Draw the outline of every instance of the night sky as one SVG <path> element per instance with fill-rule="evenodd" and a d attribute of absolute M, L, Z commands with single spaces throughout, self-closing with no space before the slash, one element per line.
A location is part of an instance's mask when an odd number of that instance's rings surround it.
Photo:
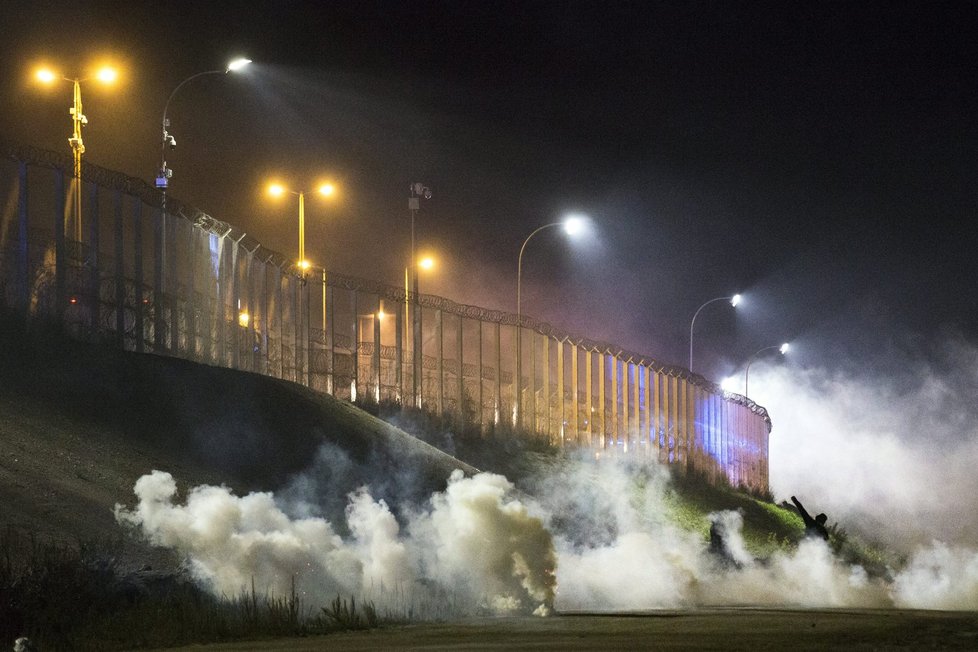
<path fill-rule="evenodd" d="M 39 60 L 59 65 L 66 76 L 84 76 L 99 56 L 112 56 L 124 69 L 114 90 L 84 83 L 86 161 L 151 181 L 160 162 L 160 121 L 167 96 L 183 79 L 245 54 L 256 62 L 244 75 L 206 75 L 182 87 L 168 109 L 178 148 L 167 156 L 174 173 L 171 194 L 249 232 L 270 248 L 295 255 L 297 206 L 271 200 L 261 192 L 272 175 L 307 191 L 326 176 L 341 188 L 335 202 L 307 197 L 307 250 L 314 263 L 342 272 L 400 284 L 410 248 L 409 183 L 423 181 L 434 193 L 417 214 L 420 249 L 435 252 L 440 268 L 422 279 L 422 290 L 470 304 L 515 311 L 517 255 L 526 235 L 572 210 L 593 218 L 594 234 L 578 242 L 551 228 L 533 237 L 524 258 L 523 312 L 571 332 L 603 339 L 672 363 L 686 364 L 689 320 L 704 300 L 744 292 L 744 306 L 710 305 L 696 321 L 696 370 L 716 380 L 738 368 L 757 349 L 791 340 L 797 353 L 786 364 L 892 372 L 920 360 L 943 361 L 942 343 L 949 339 L 978 340 L 978 293 L 975 289 L 978 197 L 978 5 L 961 2 L 742 3 L 736 2 L 318 2 L 314 3 L 14 2 L 1 5 L 0 136 L 68 154 L 70 83 L 41 89 L 30 76 Z"/>

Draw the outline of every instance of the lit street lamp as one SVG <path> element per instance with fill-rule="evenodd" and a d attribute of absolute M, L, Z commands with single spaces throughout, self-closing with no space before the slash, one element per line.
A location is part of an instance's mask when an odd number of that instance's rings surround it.
<path fill-rule="evenodd" d="M 291 190 L 279 183 L 271 183 L 268 187 L 268 193 L 274 197 L 278 197 L 286 193 L 290 193 L 298 196 L 298 224 L 299 230 L 297 266 L 299 269 L 303 280 L 305 280 L 305 274 L 311 265 L 305 256 L 304 221 L 305 223 L 304 210 L 304 202 L 305 192 Z M 334 194 L 335 188 L 331 183 L 324 183 L 318 188 L 318 192 L 324 196 L 330 196 Z"/>
<path fill-rule="evenodd" d="M 168 98 L 163 111 L 162 128 L 161 163 L 155 183 L 155 186 L 165 192 L 169 184 L 169 180 L 172 176 L 172 169 L 167 167 L 165 151 L 168 145 L 173 150 L 176 146 L 176 140 L 168 130 L 170 122 L 167 116 L 169 105 L 178 91 L 187 83 L 201 76 L 213 74 L 225 74 L 240 71 L 252 61 L 243 57 L 230 61 L 225 69 L 204 71 L 193 75 L 185 79 L 176 86 Z"/>
<path fill-rule="evenodd" d="M 740 303 L 742 298 L 740 294 L 736 294 L 732 296 L 717 297 L 706 302 L 701 305 L 694 314 L 690 324 L 689 347 L 689 370 L 693 372 L 693 330 L 696 318 L 701 310 L 710 304 L 719 301 L 729 301 L 731 306 L 735 307 Z"/>
<path fill-rule="evenodd" d="M 521 314 L 521 288 L 522 258 L 527 245 L 534 235 L 548 228 L 562 226 L 567 235 L 574 236 L 580 233 L 584 229 L 586 217 L 571 215 L 561 221 L 547 224 L 539 227 L 529 234 L 522 244 L 518 259 L 516 306 L 517 312 L 516 373 L 514 383 L 514 425 L 519 426 L 521 417 L 520 412 L 521 379 L 522 367 L 522 356 L 521 343 L 522 337 Z"/>
<path fill-rule="evenodd" d="M 37 71 L 36 76 L 39 81 L 45 84 L 50 84 L 58 80 L 59 75 L 63 81 L 73 82 L 73 104 L 69 109 L 72 121 L 73 134 L 68 140 L 73 153 L 73 175 L 75 179 L 73 193 L 73 210 L 75 218 L 75 239 L 80 243 L 82 239 L 81 186 L 81 176 L 82 156 L 85 151 L 82 135 L 82 127 L 88 124 L 88 118 L 83 114 L 81 91 L 81 83 L 90 78 L 70 78 L 61 76 L 49 69 L 45 68 Z M 98 70 L 95 76 L 101 83 L 112 84 L 117 78 L 117 72 L 114 68 L 106 66 Z"/>
<path fill-rule="evenodd" d="M 770 346 L 762 348 L 753 354 L 748 360 L 745 371 L 744 396 L 748 396 L 748 382 L 750 365 L 758 355 L 769 350 L 778 349 L 782 355 L 786 355 L 790 348 L 789 343 L 784 343 L 779 346 Z"/>

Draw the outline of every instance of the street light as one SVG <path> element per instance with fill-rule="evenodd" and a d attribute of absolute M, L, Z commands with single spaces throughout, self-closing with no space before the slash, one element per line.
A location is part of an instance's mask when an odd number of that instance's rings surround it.
<path fill-rule="evenodd" d="M 701 310 L 708 305 L 718 301 L 729 301 L 732 307 L 736 307 L 741 301 L 743 297 L 739 294 L 735 294 L 730 296 L 717 297 L 706 302 L 701 305 L 694 314 L 690 325 L 689 348 L 689 370 L 693 372 L 693 330 L 696 318 Z"/>
<path fill-rule="evenodd" d="M 82 135 L 82 127 L 88 124 L 88 118 L 83 114 L 81 91 L 81 83 L 91 78 L 71 78 L 62 76 L 48 68 L 41 68 L 36 73 L 36 77 L 41 83 L 48 84 L 54 83 L 59 77 L 64 81 L 73 82 L 73 104 L 69 109 L 73 127 L 72 136 L 68 140 L 73 153 L 73 166 L 74 188 L 72 194 L 73 211 L 75 216 L 75 239 L 80 243 L 82 239 L 81 186 L 81 176 L 82 156 L 85 151 Z M 106 84 L 112 84 L 117 78 L 117 71 L 109 66 L 104 66 L 95 73 L 95 78 Z"/>
<path fill-rule="evenodd" d="M 225 74 L 239 71 L 252 62 L 246 58 L 238 58 L 229 62 L 225 69 L 209 70 L 195 74 L 185 79 L 176 86 L 168 98 L 163 111 L 162 128 L 161 163 L 155 183 L 155 186 L 166 193 L 173 170 L 167 167 L 165 151 L 168 146 L 173 150 L 176 146 L 176 140 L 168 130 L 170 122 L 167 116 L 169 104 L 180 89 L 189 82 L 201 76 L 215 74 Z"/>
<path fill-rule="evenodd" d="M 579 215 L 569 215 L 560 221 L 547 224 L 539 227 L 529 234 L 522 244 L 518 259 L 517 289 L 516 304 L 517 311 L 516 374 L 514 382 L 514 425 L 519 426 L 521 417 L 520 412 L 521 377 L 522 369 L 522 356 L 521 343 L 522 335 L 521 316 L 521 288 L 522 258 L 527 245 L 534 235 L 546 229 L 554 227 L 563 227 L 566 234 L 573 237 L 581 233 L 586 225 L 587 218 Z"/>
<path fill-rule="evenodd" d="M 432 190 L 419 181 L 410 185 L 410 193 L 408 206 L 411 214 L 411 266 L 413 273 L 412 292 L 405 299 L 406 321 L 411 322 L 412 332 L 413 368 L 412 373 L 412 389 L 416 408 L 422 408 L 421 396 L 418 390 L 418 379 L 421 373 L 422 363 L 421 349 L 423 345 L 421 341 L 421 315 L 419 297 L 418 267 L 419 263 L 417 256 L 415 226 L 416 214 L 420 207 L 421 197 L 427 200 L 432 198 Z M 413 321 L 409 321 L 407 316 L 408 304 L 413 302 L 416 306 Z M 413 301 L 409 298 L 413 296 Z"/>
<path fill-rule="evenodd" d="M 299 269 L 303 280 L 305 280 L 305 274 L 312 264 L 305 258 L 305 249 L 304 226 L 305 219 L 304 214 L 304 205 L 305 191 L 298 191 L 292 190 L 277 182 L 274 182 L 268 185 L 268 192 L 272 197 L 279 197 L 287 193 L 298 196 L 298 224 L 299 230 L 297 266 Z M 322 183 L 316 191 L 323 196 L 331 196 L 335 194 L 335 186 L 330 183 Z"/>
<path fill-rule="evenodd" d="M 745 371 L 744 396 L 748 396 L 748 382 L 750 365 L 758 355 L 769 350 L 778 349 L 782 355 L 786 355 L 790 348 L 789 343 L 784 343 L 779 346 L 770 346 L 762 348 L 753 354 L 748 360 Z"/>
<path fill-rule="evenodd" d="M 548 224 L 539 227 L 529 234 L 523 243 L 520 250 L 518 261 L 517 300 L 517 318 L 521 317 L 521 280 L 522 258 L 527 244 L 533 236 L 545 229 L 559 226 L 563 227 L 566 234 L 570 236 L 575 236 L 581 233 L 586 225 L 586 218 L 576 215 L 571 215 L 561 221 Z"/>

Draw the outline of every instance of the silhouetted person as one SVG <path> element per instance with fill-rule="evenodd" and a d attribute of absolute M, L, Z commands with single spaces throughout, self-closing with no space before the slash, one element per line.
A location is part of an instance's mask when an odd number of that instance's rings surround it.
<path fill-rule="evenodd" d="M 825 525 L 827 517 L 824 513 L 820 513 L 813 519 L 801 503 L 795 496 L 791 496 L 792 501 L 796 507 L 805 524 L 805 536 L 819 537 L 828 542 L 829 536 L 828 531 Z"/>

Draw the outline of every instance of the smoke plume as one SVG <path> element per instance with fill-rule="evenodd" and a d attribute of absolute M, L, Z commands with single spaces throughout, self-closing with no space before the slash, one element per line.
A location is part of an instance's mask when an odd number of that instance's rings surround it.
<path fill-rule="evenodd" d="M 275 502 L 271 493 L 253 493 L 238 498 L 227 487 L 201 486 L 191 489 L 181 505 L 173 476 L 161 471 L 154 471 L 135 482 L 138 504 L 132 509 L 116 505 L 116 520 L 141 531 L 153 545 L 171 547 L 186 557 L 195 577 L 217 594 L 236 595 L 253 584 L 260 592 L 286 596 L 294 579 L 298 593 L 320 605 L 338 594 L 368 595 L 381 605 L 414 597 L 447 596 L 464 611 L 502 613 L 550 613 L 554 597 L 554 554 L 550 534 L 521 501 L 513 496 L 513 485 L 501 476 L 483 473 L 467 479 L 459 470 L 452 474 L 445 492 L 433 495 L 427 505 L 413 514 L 405 533 L 384 500 L 374 500 L 366 487 L 350 494 L 345 514 L 351 537 L 340 537 L 331 523 L 322 517 L 290 518 Z"/>

